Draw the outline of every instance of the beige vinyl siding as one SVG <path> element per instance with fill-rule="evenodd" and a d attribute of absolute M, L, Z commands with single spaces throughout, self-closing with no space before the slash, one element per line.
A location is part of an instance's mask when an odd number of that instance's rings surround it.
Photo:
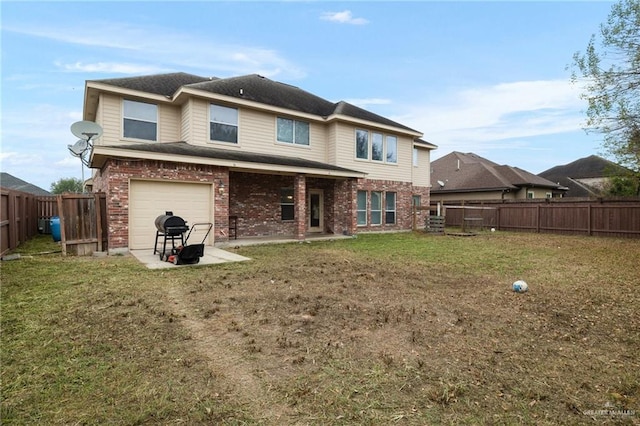
<path fill-rule="evenodd" d="M 389 180 L 407 182 L 412 182 L 412 163 L 413 143 L 412 139 L 401 135 L 362 126 L 358 127 L 360 129 L 381 132 L 386 135 L 393 135 L 397 137 L 397 163 L 385 163 L 362 160 L 355 159 L 355 136 L 356 126 L 340 123 L 336 125 L 336 165 L 347 168 L 367 173 L 367 178 L 377 180 Z"/>
<path fill-rule="evenodd" d="M 191 142 L 191 138 L 192 108 L 192 100 L 189 100 L 182 105 L 181 116 L 181 120 L 180 137 L 182 141 Z"/>
<path fill-rule="evenodd" d="M 100 139 L 100 143 L 106 145 L 111 145 L 116 144 L 120 141 L 122 132 L 121 102 L 121 98 L 118 96 L 102 94 L 99 100 L 99 106 L 102 112 L 101 117 L 103 130 L 103 134 Z"/>
<path fill-rule="evenodd" d="M 189 143 L 196 145 L 206 145 L 209 140 L 209 102 L 199 99 L 194 99 L 191 103 L 191 136 Z"/>
<path fill-rule="evenodd" d="M 426 187 L 430 186 L 430 151 L 426 149 L 418 148 L 418 167 L 414 167 L 412 164 L 412 181 L 414 186 L 421 186 Z"/>
<path fill-rule="evenodd" d="M 173 142 L 181 140 L 181 109 L 177 107 L 166 105 L 158 105 L 158 142 Z"/>

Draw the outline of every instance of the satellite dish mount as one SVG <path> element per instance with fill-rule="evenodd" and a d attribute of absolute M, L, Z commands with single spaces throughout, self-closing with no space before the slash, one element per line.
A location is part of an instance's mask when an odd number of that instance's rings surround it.
<path fill-rule="evenodd" d="M 86 157 L 86 153 L 90 151 L 93 147 L 93 141 L 101 136 L 103 132 L 103 130 L 101 126 L 94 122 L 88 121 L 79 121 L 72 124 L 70 129 L 73 135 L 80 139 L 73 145 L 68 145 L 68 149 L 73 156 L 80 158 L 82 170 L 82 181 L 84 186 L 84 165 L 89 166 L 88 160 Z"/>

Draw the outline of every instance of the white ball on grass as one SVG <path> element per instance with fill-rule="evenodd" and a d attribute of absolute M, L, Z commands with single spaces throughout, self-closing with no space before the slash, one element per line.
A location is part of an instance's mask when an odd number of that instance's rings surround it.
<path fill-rule="evenodd" d="M 523 293 L 528 291 L 528 285 L 525 281 L 521 280 L 518 280 L 513 283 L 512 287 L 514 292 Z"/>

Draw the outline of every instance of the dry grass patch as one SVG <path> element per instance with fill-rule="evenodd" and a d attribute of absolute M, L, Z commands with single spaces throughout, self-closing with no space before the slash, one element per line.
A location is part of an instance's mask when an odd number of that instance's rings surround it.
<path fill-rule="evenodd" d="M 54 423 L 100 423 L 99 419 L 115 419 L 112 423 L 267 424 L 576 424 L 631 424 L 640 418 L 640 326 L 639 307 L 640 241 L 523 234 L 484 234 L 471 238 L 439 237 L 416 234 L 366 235 L 347 241 L 238 248 L 236 252 L 254 259 L 245 263 L 175 269 L 162 272 L 145 270 L 131 258 L 87 259 L 40 258 L 3 264 L 3 411 L 6 418 L 18 422 L 38 418 Z M 531 285 L 527 294 L 512 293 L 510 283 L 523 278 Z M 591 411 L 616 408 L 627 415 L 587 415 Z M 63 413 L 54 408 L 73 402 Z"/>

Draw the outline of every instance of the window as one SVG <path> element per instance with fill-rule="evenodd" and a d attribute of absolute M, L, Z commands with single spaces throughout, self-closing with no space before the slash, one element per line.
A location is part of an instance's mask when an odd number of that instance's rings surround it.
<path fill-rule="evenodd" d="M 157 105 L 127 100 L 123 100 L 123 137 L 128 138 L 141 139 L 153 141 L 157 141 Z"/>
<path fill-rule="evenodd" d="M 550 192 L 546 192 L 545 197 L 546 195 L 547 200 L 548 199 L 553 197 L 553 194 Z"/>
<path fill-rule="evenodd" d="M 421 196 L 419 195 L 413 195 L 412 198 L 412 205 L 415 206 L 421 206 Z"/>
<path fill-rule="evenodd" d="M 382 192 L 372 191 L 371 194 L 371 225 L 382 225 Z"/>
<path fill-rule="evenodd" d="M 210 140 L 238 144 L 238 109 L 211 104 L 210 109 Z"/>
<path fill-rule="evenodd" d="M 385 224 L 396 224 L 396 192 L 386 192 L 385 197 Z"/>
<path fill-rule="evenodd" d="M 281 188 L 281 220 L 286 221 L 290 220 L 294 220 L 295 216 L 294 211 L 295 211 L 294 204 L 294 192 L 292 188 Z"/>
<path fill-rule="evenodd" d="M 368 155 L 369 151 L 368 146 L 368 131 L 362 130 L 356 130 L 356 157 L 359 159 L 368 159 Z"/>
<path fill-rule="evenodd" d="M 414 167 L 418 167 L 419 163 L 418 162 L 418 150 L 417 148 L 413 148 L 413 165 Z"/>
<path fill-rule="evenodd" d="M 367 225 L 367 191 L 357 191 L 357 226 Z"/>
<path fill-rule="evenodd" d="M 302 145 L 309 145 L 309 123 L 295 120 L 277 117 L 277 140 L 280 142 Z"/>
<path fill-rule="evenodd" d="M 387 136 L 386 139 L 386 149 L 387 147 L 386 161 L 389 163 L 397 163 L 397 138 L 394 136 Z"/>
<path fill-rule="evenodd" d="M 377 161 L 383 161 L 384 159 L 383 155 L 384 151 L 383 146 L 383 136 L 381 133 L 377 133 L 373 132 L 372 135 L 372 160 Z"/>
<path fill-rule="evenodd" d="M 527 191 L 527 198 L 529 199 L 533 199 L 535 194 L 534 193 L 533 191 Z"/>

